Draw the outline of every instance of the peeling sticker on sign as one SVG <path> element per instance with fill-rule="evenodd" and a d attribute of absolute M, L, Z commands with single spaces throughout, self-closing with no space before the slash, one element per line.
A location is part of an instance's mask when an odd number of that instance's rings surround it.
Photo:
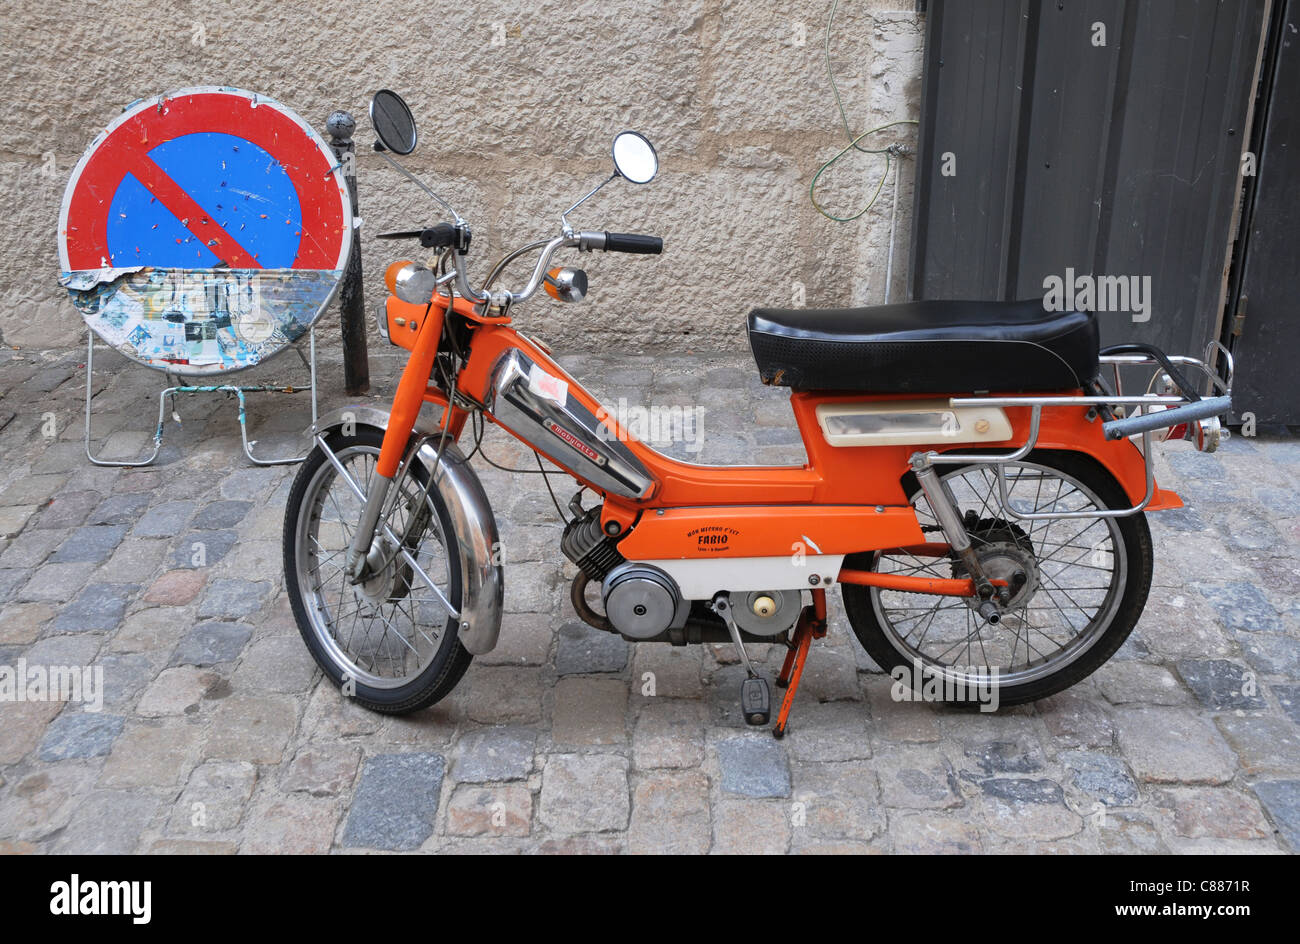
<path fill-rule="evenodd" d="M 113 281 L 98 281 L 90 288 L 76 288 L 87 283 L 76 273 L 65 273 L 62 278 L 74 305 L 101 339 L 124 355 L 146 365 L 184 373 L 213 373 L 253 366 L 302 336 L 310 327 L 316 312 L 329 300 L 343 272 L 323 270 L 177 270 L 148 268 L 123 274 Z"/>

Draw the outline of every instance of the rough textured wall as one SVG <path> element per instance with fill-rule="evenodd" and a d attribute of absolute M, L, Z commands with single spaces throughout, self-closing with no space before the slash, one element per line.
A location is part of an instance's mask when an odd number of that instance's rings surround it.
<path fill-rule="evenodd" d="M 846 143 L 825 73 L 822 44 L 830 1 L 811 4 L 517 0 L 442 7 L 402 0 L 219 3 L 3 0 L 0 67 L 9 114 L 7 141 L 0 143 L 0 192 L 8 209 L 0 235 L 0 330 L 7 345 L 56 349 L 82 343 L 81 321 L 57 285 L 56 223 L 66 178 L 89 141 L 130 101 L 185 86 L 232 85 L 272 95 L 324 131 L 325 116 L 339 106 L 358 116 L 360 194 L 369 310 L 383 303 L 382 268 L 405 249 L 366 237 L 382 230 L 436 222 L 438 208 L 367 149 L 372 137 L 364 111 L 373 90 L 388 86 L 405 94 L 421 126 L 421 146 L 408 162 L 475 225 L 474 270 L 481 277 L 501 252 L 556 231 L 559 213 L 608 172 L 610 139 L 625 126 L 642 131 L 658 146 L 662 172 L 649 186 L 614 183 L 572 217 L 575 227 L 656 233 L 666 240 L 662 257 L 599 256 L 582 259 L 592 281 L 587 302 L 570 307 L 539 298 L 516 315 L 521 327 L 563 349 L 658 350 L 687 341 L 696 350 L 734 350 L 744 346 L 743 315 L 755 304 L 796 304 L 801 288 L 808 306 L 877 302 L 883 298 L 892 176 L 873 210 L 854 223 L 832 223 L 811 208 L 806 187 L 817 166 Z M 897 118 L 918 117 L 923 22 L 904 0 L 843 0 L 837 13 L 832 48 L 841 93 L 855 133 Z M 823 201 L 844 214 L 858 211 L 884 168 L 878 156 L 853 154 L 827 173 Z M 905 163 L 898 200 L 894 297 L 905 291 L 912 168 Z M 337 344 L 336 316 L 328 314 L 322 341 Z M 911 127 L 873 140 L 915 142 Z"/>

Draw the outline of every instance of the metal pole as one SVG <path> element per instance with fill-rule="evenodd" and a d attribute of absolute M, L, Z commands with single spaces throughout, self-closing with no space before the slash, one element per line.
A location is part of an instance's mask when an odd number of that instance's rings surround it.
<path fill-rule="evenodd" d="M 895 167 L 894 180 L 891 196 L 891 213 L 889 231 L 889 242 L 885 280 L 884 304 L 889 304 L 891 299 L 892 277 L 895 243 L 897 200 L 903 151 L 891 148 L 892 156 Z"/>
<path fill-rule="evenodd" d="M 349 395 L 363 394 L 369 391 L 369 373 L 359 229 L 354 231 L 350 254 L 341 289 L 341 330 L 343 347 L 345 392 Z M 327 118 L 327 129 L 331 137 L 331 147 L 342 166 L 348 187 L 353 218 L 358 218 L 359 206 L 355 169 L 355 147 L 352 136 L 356 126 L 353 117 L 346 111 L 335 111 Z"/>

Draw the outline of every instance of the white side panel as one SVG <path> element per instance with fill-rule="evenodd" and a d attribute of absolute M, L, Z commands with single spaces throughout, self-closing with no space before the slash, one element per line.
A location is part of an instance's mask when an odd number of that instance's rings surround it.
<path fill-rule="evenodd" d="M 827 577 L 837 578 L 846 555 L 809 555 L 796 561 L 793 556 L 729 558 L 654 560 L 644 562 L 658 567 L 673 577 L 687 600 L 710 600 L 718 591 L 785 590 L 804 590 L 824 585 Z M 817 585 L 809 584 L 809 577 L 815 574 L 822 578 Z"/>
<path fill-rule="evenodd" d="M 823 435 L 830 445 L 838 447 L 916 445 L 937 443 L 1004 442 L 1010 438 L 1012 430 L 1004 410 L 996 407 L 953 407 L 948 400 L 886 401 L 822 404 L 815 409 Z"/>

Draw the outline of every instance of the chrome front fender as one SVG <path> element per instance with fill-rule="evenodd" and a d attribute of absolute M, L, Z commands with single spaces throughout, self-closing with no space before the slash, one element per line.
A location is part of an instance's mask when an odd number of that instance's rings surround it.
<path fill-rule="evenodd" d="M 435 425 L 421 417 L 416 423 L 417 456 L 434 479 L 436 488 L 445 503 L 452 521 L 462 577 L 459 636 L 461 642 L 471 654 L 482 655 L 495 648 L 499 635 L 503 601 L 503 572 L 498 560 L 499 536 L 491 506 L 478 477 L 456 445 L 449 442 L 443 451 L 439 471 L 434 470 L 438 457 L 437 431 Z M 312 434 L 325 439 L 332 430 L 366 425 L 385 431 L 389 418 L 388 411 L 368 406 L 339 408 L 321 416 L 312 428 Z"/>

